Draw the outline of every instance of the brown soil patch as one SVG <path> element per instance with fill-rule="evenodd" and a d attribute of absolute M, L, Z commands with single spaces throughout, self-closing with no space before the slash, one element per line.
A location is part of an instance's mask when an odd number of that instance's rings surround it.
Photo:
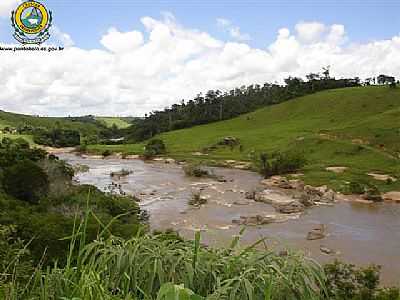
<path fill-rule="evenodd" d="M 393 201 L 399 203 L 400 203 L 400 192 L 396 191 L 392 191 L 394 192 L 389 192 L 384 194 L 383 197 L 384 200 L 387 201 Z"/>
<path fill-rule="evenodd" d="M 342 173 L 348 169 L 348 167 L 344 167 L 336 166 L 334 167 L 327 167 L 326 170 L 329 171 L 336 173 Z"/>
<path fill-rule="evenodd" d="M 397 181 L 397 179 L 389 175 L 385 174 L 370 173 L 366 174 L 374 178 L 375 180 L 386 181 L 388 180 Z"/>

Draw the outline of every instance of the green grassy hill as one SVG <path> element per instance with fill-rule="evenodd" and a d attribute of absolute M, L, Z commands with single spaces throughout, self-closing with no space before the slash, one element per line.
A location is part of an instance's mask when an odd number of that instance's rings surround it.
<path fill-rule="evenodd" d="M 239 138 L 243 149 L 223 147 L 210 152 L 200 158 L 206 160 L 250 160 L 254 153 L 280 151 L 293 149 L 304 151 L 309 162 L 304 171 L 306 180 L 316 184 L 328 182 L 337 188 L 341 188 L 346 181 L 357 180 L 371 181 L 371 177 L 365 174 L 369 172 L 384 173 L 399 177 L 397 183 L 388 184 L 372 180 L 384 190 L 400 189 L 400 90 L 386 87 L 361 87 L 325 91 L 303 97 L 277 105 L 264 108 L 231 120 L 161 134 L 159 137 L 165 141 L 170 156 L 185 159 L 199 159 L 199 156 L 193 156 L 194 152 L 203 152 L 205 148 L 215 144 L 224 137 L 231 136 Z M 142 151 L 144 145 L 125 145 L 111 147 L 110 150 L 134 153 Z M 340 175 L 324 170 L 330 166 L 344 166 L 350 168 Z M 92 146 L 91 150 L 104 150 L 104 147 Z"/>
<path fill-rule="evenodd" d="M 56 126 L 59 126 L 64 129 L 73 129 L 83 131 L 84 133 L 95 132 L 98 130 L 98 126 L 92 122 L 88 122 L 82 121 L 86 118 L 74 118 L 52 117 L 41 117 L 19 114 L 14 113 L 6 112 L 0 110 L 0 127 L 9 126 L 13 127 L 22 126 L 27 124 L 35 127 L 39 127 L 52 128 Z"/>
<path fill-rule="evenodd" d="M 2 111 L 0 109 L 0 131 L 5 127 L 18 128 L 18 127 L 28 125 L 34 127 L 41 127 L 45 128 L 50 129 L 57 127 L 64 129 L 69 129 L 78 130 L 83 136 L 97 135 L 101 129 L 98 123 L 85 117 L 79 118 L 46 117 L 41 117 L 19 114 Z M 28 135 L 9 134 L 5 134 L 0 132 L 0 138 L 4 137 L 15 138 L 23 137 L 33 144 L 32 137 Z"/>
<path fill-rule="evenodd" d="M 97 120 L 104 123 L 107 127 L 111 127 L 115 124 L 119 129 L 123 129 L 128 127 L 132 125 L 123 118 L 115 117 L 96 117 L 96 121 Z"/>

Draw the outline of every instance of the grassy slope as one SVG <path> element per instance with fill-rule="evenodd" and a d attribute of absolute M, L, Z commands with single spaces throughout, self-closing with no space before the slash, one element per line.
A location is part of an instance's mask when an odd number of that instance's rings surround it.
<path fill-rule="evenodd" d="M 36 127 L 55 128 L 53 127 L 59 126 L 64 129 L 72 129 L 79 130 L 82 134 L 86 135 L 90 135 L 98 133 L 99 128 L 94 124 L 72 121 L 66 118 L 46 117 L 38 117 L 26 115 L 12 113 L 6 112 L 0 110 L 0 129 L 4 128 L 5 126 L 16 127 L 24 125 L 30 125 Z M 15 138 L 22 137 L 26 139 L 32 143 L 32 137 L 28 135 L 16 135 L 7 135 L 6 137 Z M 6 135 L 0 133 L 0 139 Z"/>
<path fill-rule="evenodd" d="M 400 177 L 400 89 L 392 89 L 385 87 L 362 87 L 326 91 L 307 96 L 271 107 L 267 107 L 231 120 L 165 133 L 159 136 L 165 141 L 171 156 L 178 158 L 193 159 L 192 153 L 214 144 L 224 136 L 234 136 L 240 139 L 244 149 L 241 153 L 239 149 L 231 150 L 227 148 L 211 152 L 205 159 L 221 160 L 226 159 L 251 160 L 251 152 L 272 151 L 292 149 L 304 150 L 309 163 L 305 169 L 306 181 L 315 184 L 328 183 L 338 189 L 344 188 L 345 181 L 354 180 L 370 180 L 385 190 L 400 189 L 400 182 L 389 185 L 371 179 L 366 173 L 371 171 L 387 173 Z M 135 153 L 142 151 L 142 145 L 125 145 L 111 148 L 115 151 Z M 328 166 L 346 166 L 351 168 L 343 174 L 337 175 L 324 170 Z M 104 147 L 94 146 L 91 149 L 102 150 Z M 361 141 L 366 145 L 360 146 Z"/>
<path fill-rule="evenodd" d="M 129 123 L 125 120 L 121 118 L 115 117 L 96 117 L 96 120 L 103 122 L 107 125 L 105 126 L 111 127 L 115 124 L 117 127 L 121 129 L 129 127 L 131 124 Z"/>

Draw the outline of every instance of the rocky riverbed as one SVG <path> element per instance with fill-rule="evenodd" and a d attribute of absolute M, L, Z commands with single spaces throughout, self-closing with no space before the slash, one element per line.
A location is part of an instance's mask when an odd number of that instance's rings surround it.
<path fill-rule="evenodd" d="M 212 245 L 225 245 L 246 225 L 246 230 L 242 238 L 242 244 L 250 244 L 261 238 L 266 238 L 269 246 L 281 249 L 290 246 L 301 250 L 322 262 L 330 261 L 336 258 L 362 265 L 373 263 L 382 265 L 384 283 L 397 284 L 400 277 L 400 264 L 392 263 L 400 260 L 400 205 L 393 203 L 374 203 L 359 201 L 344 201 L 348 198 L 337 194 L 325 187 L 303 186 L 300 173 L 297 180 L 287 180 L 281 177 L 274 177 L 264 181 L 257 173 L 238 169 L 210 168 L 217 178 L 225 180 L 190 178 L 185 176 L 182 167 L 171 160 L 146 163 L 137 159 L 79 157 L 74 154 L 57 154 L 62 158 L 75 165 L 90 167 L 77 175 L 76 180 L 82 184 L 92 184 L 103 190 L 107 190 L 112 186 L 139 198 L 141 207 L 150 213 L 150 224 L 152 229 L 164 229 L 171 228 L 178 231 L 186 238 L 193 238 L 194 230 L 202 230 L 202 242 Z M 199 205 L 189 205 L 190 200 L 194 197 L 204 198 Z"/>

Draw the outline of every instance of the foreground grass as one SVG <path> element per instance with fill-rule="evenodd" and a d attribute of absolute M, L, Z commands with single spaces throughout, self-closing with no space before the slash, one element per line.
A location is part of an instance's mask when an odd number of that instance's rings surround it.
<path fill-rule="evenodd" d="M 33 275 L 27 277 L 26 282 L 13 281 L 2 284 L 0 275 L 0 295 L 7 299 L 161 299 L 171 300 L 230 299 L 234 300 L 253 299 L 257 300 L 278 299 L 295 299 L 300 300 L 319 299 L 326 294 L 324 271 L 318 264 L 298 253 L 287 253 L 281 256 L 268 249 L 264 243 L 264 251 L 254 250 L 265 242 L 262 240 L 249 247 L 243 249 L 238 247 L 240 237 L 235 238 L 228 249 L 213 249 L 200 245 L 200 233 L 196 233 L 194 241 L 183 241 L 174 234 L 148 235 L 138 234 L 127 241 L 108 234 L 107 226 L 100 232 L 98 240 L 88 244 L 85 243 L 85 229 L 87 217 L 71 237 L 70 254 L 65 267 L 36 268 Z M 10 277 L 17 278 L 18 256 L 8 268 Z"/>
<path fill-rule="evenodd" d="M 388 174 L 400 178 L 400 89 L 391 89 L 387 87 L 358 87 L 325 91 L 303 97 L 273 106 L 264 108 L 231 120 L 161 134 L 157 137 L 163 139 L 167 146 L 168 155 L 178 159 L 211 161 L 221 161 L 229 159 L 251 161 L 261 152 L 295 150 L 304 152 L 309 164 L 304 171 L 305 175 L 304 180 L 311 184 L 327 183 L 337 189 L 343 189 L 350 180 L 366 181 L 379 186 L 383 190 L 400 190 L 400 180 L 390 184 L 376 180 L 366 174 L 371 172 Z M 219 147 L 203 156 L 194 156 L 193 152 L 205 152 L 205 148 L 214 145 L 225 136 L 234 136 L 240 140 L 242 147 L 231 149 L 227 147 Z M 107 146 L 91 146 L 88 150 L 102 151 L 106 149 L 133 154 L 141 154 L 142 145 L 123 145 L 115 148 Z M 343 166 L 349 169 L 342 174 L 335 174 L 324 170 L 330 166 Z"/>

